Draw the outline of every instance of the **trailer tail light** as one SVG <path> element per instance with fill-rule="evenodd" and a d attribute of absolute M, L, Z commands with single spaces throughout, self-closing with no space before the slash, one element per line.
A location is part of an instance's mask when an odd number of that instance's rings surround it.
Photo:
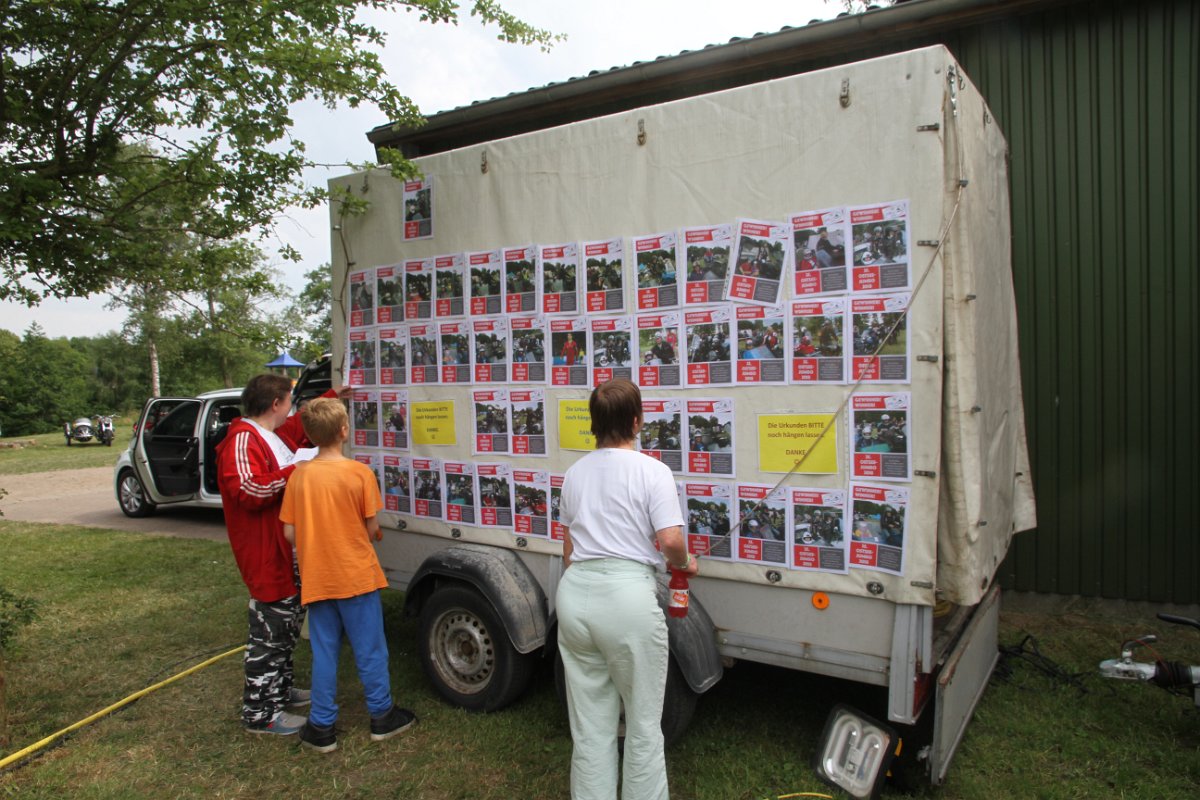
<path fill-rule="evenodd" d="M 838 704 L 831 712 L 823 731 L 814 769 L 821 780 L 844 791 L 854 798 L 875 798 L 881 788 L 897 746 L 897 735 L 892 729 L 847 706 Z"/>

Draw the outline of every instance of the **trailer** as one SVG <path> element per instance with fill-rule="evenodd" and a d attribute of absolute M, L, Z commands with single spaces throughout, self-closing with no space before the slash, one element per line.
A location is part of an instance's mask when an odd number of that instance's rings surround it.
<path fill-rule="evenodd" d="M 548 476 L 561 475 L 582 452 L 590 385 L 627 369 L 661 417 L 664 439 L 640 444 L 665 459 L 675 450 L 691 550 L 703 556 L 687 618 L 669 620 L 671 661 L 663 729 L 671 739 L 681 734 L 702 695 L 740 661 L 753 661 L 887 688 L 886 720 L 918 743 L 905 749 L 931 783 L 940 783 L 996 661 L 999 590 L 993 579 L 1015 532 L 1035 527 L 1034 502 L 1026 448 L 1011 273 L 1006 143 L 986 103 L 945 47 L 932 47 L 477 143 L 417 158 L 421 178 L 402 182 L 380 168 L 333 179 L 331 204 L 335 374 L 355 385 L 353 454 L 377 469 L 388 500 L 380 557 L 391 586 L 406 591 L 406 610 L 420 617 L 420 658 L 440 694 L 467 709 L 497 710 L 520 696 L 541 657 L 554 655 L 555 591 L 563 566 L 554 524 L 517 524 L 479 490 L 529 472 L 521 486 L 553 503 Z M 542 402 L 540 436 L 521 435 L 512 426 L 513 395 Z M 727 251 L 710 238 L 689 254 L 687 237 L 703 226 L 732 229 Z M 735 519 L 758 514 L 784 491 L 784 511 L 755 532 Z M 676 370 L 639 332 L 676 335 Z M 483 424 L 488 390 L 510 415 L 505 429 Z M 548 332 L 541 356 L 512 357 L 519 341 Z M 689 484 L 714 486 L 718 496 L 687 506 Z M 504 358 L 485 356 L 480 342 L 508 345 Z M 504 287 L 489 296 L 497 257 Z M 771 366 L 783 350 L 784 375 Z"/>

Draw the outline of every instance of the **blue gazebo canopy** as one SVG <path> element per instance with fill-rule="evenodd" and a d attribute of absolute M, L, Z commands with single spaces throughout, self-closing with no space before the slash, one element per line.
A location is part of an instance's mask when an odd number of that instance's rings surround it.
<path fill-rule="evenodd" d="M 302 367 L 305 365 L 298 361 L 285 351 L 280 354 L 273 360 L 264 366 L 270 368 L 283 367 L 281 368 L 296 367 Z"/>

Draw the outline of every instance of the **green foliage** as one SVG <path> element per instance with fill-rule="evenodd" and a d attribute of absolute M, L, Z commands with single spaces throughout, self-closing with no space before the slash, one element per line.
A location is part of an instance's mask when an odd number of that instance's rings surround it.
<path fill-rule="evenodd" d="M 34 598 L 16 595 L 0 585 L 0 652 L 3 652 L 14 639 L 19 629 L 32 623 L 37 617 L 37 611 L 38 603 Z"/>
<path fill-rule="evenodd" d="M 0 425 L 7 435 L 13 436 L 50 430 L 77 416 L 95 413 L 84 405 L 88 390 L 86 358 L 74 349 L 66 339 L 48 339 L 38 324 L 34 322 L 14 347 L 12 333 L 0 337 L 0 350 L 4 355 L 0 368 Z"/>
<path fill-rule="evenodd" d="M 301 173 L 312 164 L 301 141 L 292 138 L 290 109 L 298 102 L 316 98 L 327 105 L 373 103 L 398 124 L 419 125 L 419 110 L 386 77 L 377 53 L 386 43 L 383 31 L 365 22 L 366 12 L 406 10 L 431 23 L 456 23 L 461 10 L 453 0 L 275 0 L 269 3 L 222 0 L 6 0 L 0 35 L 0 238 L 0 298 L 16 298 L 32 304 L 46 296 L 83 296 L 107 290 L 114 282 L 143 283 L 163 269 L 162 236 L 181 232 L 223 242 L 269 228 L 274 217 L 290 204 L 323 202 L 323 192 L 304 189 Z M 547 47 L 559 37 L 519 21 L 491 0 L 474 0 L 468 13 L 497 28 L 501 40 Z"/>
<path fill-rule="evenodd" d="M 332 293 L 330 264 L 324 264 L 305 273 L 305 284 L 299 296 L 288 310 L 285 315 L 295 328 L 299 328 L 290 346 L 292 355 L 299 360 L 306 363 L 313 361 L 331 350 L 332 320 Z"/>

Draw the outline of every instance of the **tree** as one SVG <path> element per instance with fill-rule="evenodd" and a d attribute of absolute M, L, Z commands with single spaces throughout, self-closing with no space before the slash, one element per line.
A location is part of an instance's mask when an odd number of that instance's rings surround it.
<path fill-rule="evenodd" d="M 48 339 L 38 324 L 34 322 L 25 333 L 7 366 L 4 385 L 3 397 L 0 401 L 0 425 L 9 436 L 18 436 L 50 431 L 75 417 L 93 413 L 87 406 L 88 390 L 88 361 L 82 354 L 73 349 L 66 339 Z M 7 349 L 7 339 L 2 345 Z"/>
<path fill-rule="evenodd" d="M 300 329 L 293 331 L 290 346 L 293 356 L 306 363 L 318 358 L 324 353 L 331 351 L 332 317 L 331 266 L 327 263 L 305 273 L 305 284 L 299 296 L 286 313 L 286 317 Z"/>
<path fill-rule="evenodd" d="M 408 125 L 420 123 L 418 109 L 386 78 L 375 50 L 385 44 L 384 32 L 359 20 L 362 10 L 405 10 L 430 23 L 457 23 L 460 12 L 455 0 L 170 0 L 5 0 L 0 37 L 0 152 L 0 296 L 34 304 L 45 296 L 84 296 L 106 290 L 113 282 L 142 283 L 161 266 L 151 246 L 160 231 L 147 228 L 147 216 L 158 216 L 163 233 L 182 231 L 223 242 L 268 227 L 279 211 L 298 202 L 321 202 L 322 191 L 304 189 L 300 173 L 312 164 L 301 143 L 290 136 L 290 107 L 302 100 L 377 104 L 389 119 Z M 557 37 L 509 15 L 493 0 L 472 0 L 469 13 L 496 27 L 500 40 L 549 47 Z M 397 175 L 412 174 L 412 167 L 395 153 L 390 162 Z"/>

